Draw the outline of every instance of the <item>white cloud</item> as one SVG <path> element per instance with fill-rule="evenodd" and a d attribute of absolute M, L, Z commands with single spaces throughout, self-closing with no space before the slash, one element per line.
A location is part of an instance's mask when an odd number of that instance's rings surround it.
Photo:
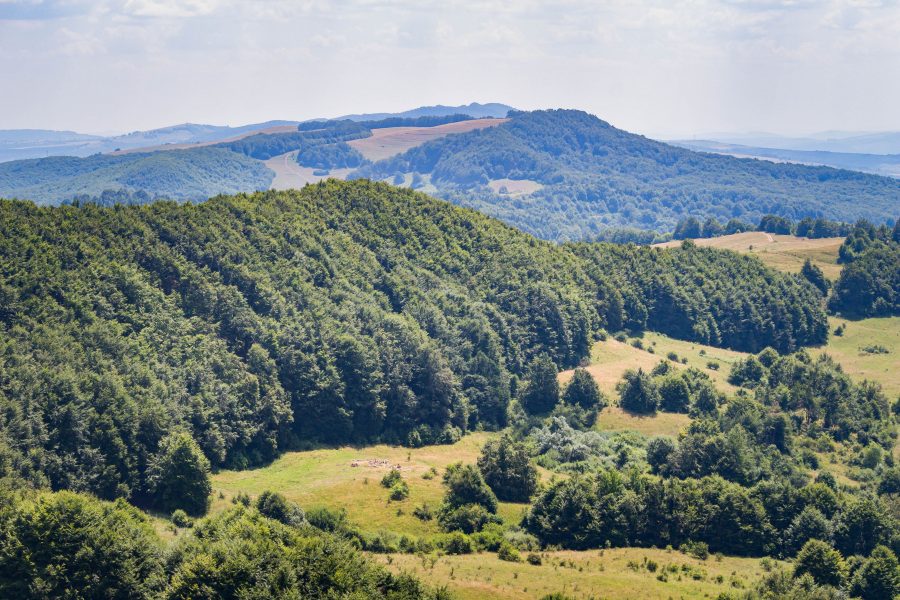
<path fill-rule="evenodd" d="M 586 108 L 619 125 L 642 131 L 689 131 L 720 129 L 900 129 L 900 82 L 884 75 L 900 71 L 900 9 L 897 2 L 834 0 L 564 0 L 559 2 L 490 0 L 104 0 L 0 0 L 0 69 L 4 73 L 5 93 L 0 98 L 0 127 L 41 126 L 100 129 L 132 129 L 188 120 L 235 123 L 272 118 L 297 118 L 408 107 L 418 104 L 499 100 L 527 108 L 554 105 Z"/>

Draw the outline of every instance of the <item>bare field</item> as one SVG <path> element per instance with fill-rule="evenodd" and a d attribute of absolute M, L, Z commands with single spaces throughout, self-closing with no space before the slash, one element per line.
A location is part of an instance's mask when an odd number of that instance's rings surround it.
<path fill-rule="evenodd" d="M 782 271 L 794 273 L 799 272 L 804 262 L 807 258 L 822 269 L 827 278 L 834 280 L 840 275 L 841 265 L 837 264 L 838 250 L 844 238 L 828 238 L 810 239 L 787 235 L 780 235 L 761 232 L 746 232 L 713 238 L 703 238 L 694 240 L 698 246 L 732 250 L 737 252 L 753 254 L 769 266 Z M 663 247 L 677 247 L 682 243 L 679 239 L 654 246 Z"/>
<path fill-rule="evenodd" d="M 332 169 L 328 175 L 322 176 L 312 174 L 318 169 L 300 166 L 296 161 L 297 150 L 273 157 L 263 163 L 276 174 L 270 186 L 272 190 L 301 189 L 304 185 L 315 183 L 327 178 L 344 179 L 354 169 Z"/>
<path fill-rule="evenodd" d="M 516 180 L 505 178 L 503 179 L 489 181 L 488 186 L 497 194 L 503 193 L 511 196 L 522 195 L 527 195 L 536 192 L 544 186 L 538 182 L 530 180 Z M 501 192 L 504 188 L 506 192 Z"/>
<path fill-rule="evenodd" d="M 399 154 L 427 142 L 450 134 L 463 133 L 479 129 L 496 126 L 509 120 L 504 118 L 484 118 L 457 122 L 431 127 L 398 127 L 374 129 L 371 137 L 351 141 L 347 143 L 373 162 Z"/>
<path fill-rule="evenodd" d="M 562 593 L 573 599 L 603 598 L 607 599 L 662 600 L 674 598 L 714 598 L 726 592 L 749 588 L 765 574 L 758 559 L 731 557 L 711 558 L 702 561 L 672 550 L 637 548 L 616 548 L 603 550 L 542 552 L 542 565 L 502 561 L 493 552 L 458 556 L 449 555 L 433 558 L 410 555 L 376 555 L 372 556 L 394 572 L 411 572 L 433 585 L 446 586 L 461 600 L 492 598 L 507 600 L 537 599 L 552 593 Z M 646 568 L 652 561 L 655 572 Z"/>

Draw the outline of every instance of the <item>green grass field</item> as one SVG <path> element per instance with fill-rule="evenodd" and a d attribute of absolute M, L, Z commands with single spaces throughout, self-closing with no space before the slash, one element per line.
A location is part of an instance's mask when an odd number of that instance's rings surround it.
<path fill-rule="evenodd" d="M 851 321 L 841 318 L 829 317 L 831 332 L 827 345 L 812 351 L 827 353 L 841 365 L 846 373 L 857 380 L 868 379 L 880 383 L 891 400 L 900 396 L 900 317 L 873 318 Z M 862 349 L 870 346 L 882 346 L 888 353 L 877 353 L 867 352 Z M 844 326 L 843 336 L 837 336 L 832 333 L 840 325 Z"/>
<path fill-rule="evenodd" d="M 612 600 L 624 599 L 713 598 L 724 592 L 748 588 L 765 573 L 759 560 L 751 558 L 712 557 L 702 561 L 677 552 L 658 549 L 621 548 L 580 552 L 572 551 L 543 552 L 541 566 L 501 561 L 493 552 L 459 556 L 419 557 L 412 555 L 376 556 L 378 560 L 393 570 L 411 572 L 436 585 L 445 585 L 461 600 L 491 598 L 507 600 L 535 599 L 554 592 L 564 592 L 567 596 L 578 599 L 601 598 Z M 656 563 L 654 572 L 646 568 L 650 561 Z M 666 581 L 658 579 L 664 572 Z"/>

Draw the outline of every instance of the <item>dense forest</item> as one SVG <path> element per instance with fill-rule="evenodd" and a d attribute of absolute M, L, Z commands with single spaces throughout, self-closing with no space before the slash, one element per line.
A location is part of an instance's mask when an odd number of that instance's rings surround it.
<path fill-rule="evenodd" d="M 198 205 L 169 203 L 105 208 L 91 204 L 43 209 L 27 202 L 0 202 L 0 470 L 42 485 L 150 502 L 154 499 L 153 470 L 169 432 L 187 430 L 213 466 L 255 466 L 305 442 L 390 441 L 415 445 L 452 440 L 476 426 L 493 429 L 506 425 L 507 406 L 532 360 L 544 356 L 554 369 L 579 365 L 602 330 L 657 327 L 676 336 L 752 350 L 771 345 L 785 351 L 826 339 L 825 318 L 819 294 L 804 278 L 772 272 L 751 258 L 690 246 L 669 250 L 607 245 L 554 246 L 471 211 L 384 184 L 330 181 L 299 191 L 220 197 Z"/>
<path fill-rule="evenodd" d="M 792 235 L 813 239 L 832 237 L 843 237 L 848 235 L 853 228 L 851 224 L 819 218 L 806 217 L 795 223 L 790 219 L 776 215 L 767 214 L 762 216 L 757 226 L 738 219 L 731 218 L 724 224 L 720 223 L 715 217 L 709 217 L 702 222 L 695 217 L 688 217 L 679 221 L 671 235 L 675 239 L 711 238 L 749 231 L 762 231 L 775 234 Z"/>
<path fill-rule="evenodd" d="M 879 220 L 898 211 L 900 182 L 887 178 L 828 168 L 775 163 L 693 152 L 622 131 L 587 113 L 567 109 L 513 113 L 510 121 L 500 126 L 437 139 L 359 170 L 354 176 L 387 179 L 401 172 L 426 174 L 440 196 L 480 210 L 545 239 L 588 239 L 611 227 L 633 227 L 663 231 L 669 230 L 689 214 L 702 220 L 712 216 L 724 223 L 733 218 L 756 223 L 767 212 L 797 220 L 807 217 L 854 221 L 859 218 Z M 530 195 L 508 199 L 493 193 L 485 184 L 503 178 L 532 180 L 544 186 Z"/>
<path fill-rule="evenodd" d="M 17 494 L 2 490 L 0 499 L 0 595 L 4 598 L 126 598 L 133 600 L 219 598 L 273 599 L 302 598 L 359 598 L 389 600 L 449 600 L 445 590 L 432 590 L 408 575 L 395 576 L 371 563 L 347 541 L 313 526 L 301 515 L 295 523 L 283 518 L 283 513 L 271 510 L 275 494 L 262 495 L 264 501 L 248 507 L 240 504 L 202 522 L 167 548 L 145 515 L 121 500 L 112 503 L 70 492 Z"/>
<path fill-rule="evenodd" d="M 245 192 L 267 189 L 275 175 L 259 161 L 222 148 L 202 147 L 192 149 L 116 155 L 98 154 L 83 158 L 61 156 L 0 163 L 0 197 L 29 199 L 41 204 L 57 204 L 73 200 L 77 195 L 99 200 L 104 193 L 125 193 L 135 198 L 139 196 L 148 200 L 161 197 L 177 200 L 201 200 L 217 194 Z"/>
<path fill-rule="evenodd" d="M 883 226 L 877 227 L 866 221 L 858 222 L 840 247 L 839 259 L 844 265 L 829 302 L 829 307 L 836 312 L 854 317 L 900 315 L 900 219 L 896 220 L 893 230 Z"/>

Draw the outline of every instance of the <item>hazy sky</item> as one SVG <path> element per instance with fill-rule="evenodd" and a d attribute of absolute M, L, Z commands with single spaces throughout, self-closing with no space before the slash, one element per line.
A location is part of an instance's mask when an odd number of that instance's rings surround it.
<path fill-rule="evenodd" d="M 807 0 L 565 1 L 347 0 L 0 0 L 0 128 L 50 128 L 109 133 L 151 128 L 186 121 L 233 125 L 279 118 L 300 119 L 360 112 L 395 111 L 425 104 L 499 101 L 522 108 L 571 107 L 584 109 L 626 129 L 659 136 L 716 131 L 770 131 L 793 134 L 823 130 L 900 130 L 900 3 L 890 0 Z"/>

